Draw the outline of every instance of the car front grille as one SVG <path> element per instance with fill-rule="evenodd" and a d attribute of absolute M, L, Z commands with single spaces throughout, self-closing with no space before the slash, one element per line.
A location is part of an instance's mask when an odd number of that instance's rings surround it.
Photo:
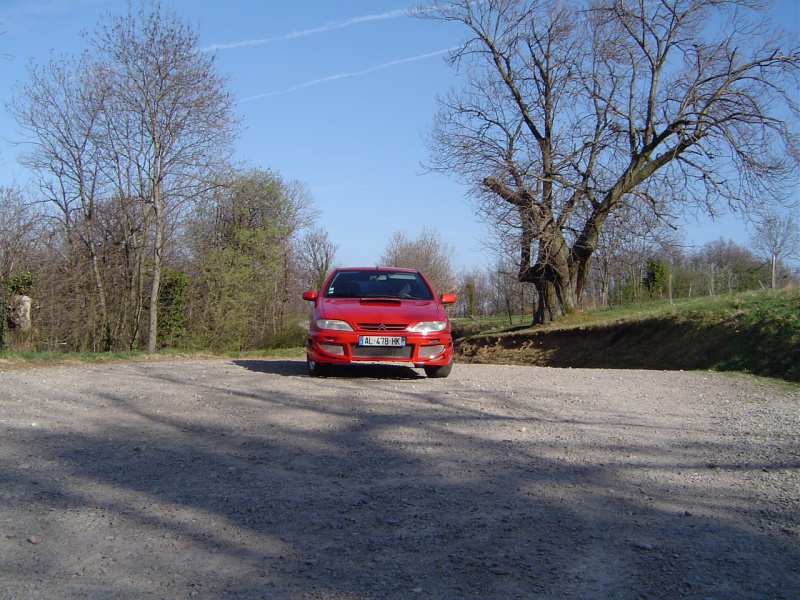
<path fill-rule="evenodd" d="M 351 353 L 354 358 L 369 358 L 378 359 L 382 358 L 393 359 L 411 359 L 412 346 L 396 347 L 362 347 L 355 345 L 351 345 Z"/>
<path fill-rule="evenodd" d="M 366 331 L 404 331 L 409 326 L 405 323 L 357 323 L 357 327 L 361 330 Z"/>

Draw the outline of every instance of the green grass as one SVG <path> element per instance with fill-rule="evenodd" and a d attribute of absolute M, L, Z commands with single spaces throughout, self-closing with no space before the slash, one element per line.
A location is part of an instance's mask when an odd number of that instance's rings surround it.
<path fill-rule="evenodd" d="M 208 351 L 176 349 L 162 349 L 152 353 L 141 350 L 129 351 L 119 351 L 96 353 L 28 351 L 24 352 L 0 351 L 0 364 L 35 366 L 39 365 L 73 363 L 102 363 L 123 360 L 131 360 L 144 359 L 148 360 L 165 359 L 206 358 L 212 356 L 231 358 L 250 358 L 254 357 L 275 358 L 298 358 L 305 357 L 304 348 L 282 348 L 252 351 L 216 353 Z"/>

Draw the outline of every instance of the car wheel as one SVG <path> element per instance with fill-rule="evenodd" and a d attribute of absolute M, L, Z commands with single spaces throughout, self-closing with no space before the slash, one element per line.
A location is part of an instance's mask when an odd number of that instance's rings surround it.
<path fill-rule="evenodd" d="M 313 377 L 321 377 L 329 375 L 331 371 L 332 365 L 329 363 L 322 363 L 314 361 L 309 359 L 307 363 L 308 374 Z"/>
<path fill-rule="evenodd" d="M 425 366 L 424 370 L 428 378 L 444 378 L 448 376 L 451 372 L 454 362 L 452 358 L 447 364 L 440 366 Z"/>

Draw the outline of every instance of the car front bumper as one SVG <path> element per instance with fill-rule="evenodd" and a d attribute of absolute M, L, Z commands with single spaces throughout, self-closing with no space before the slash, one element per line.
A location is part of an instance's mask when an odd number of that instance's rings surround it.
<path fill-rule="evenodd" d="M 347 363 L 360 361 L 413 363 L 416 367 L 431 366 L 441 366 L 451 362 L 453 354 L 453 345 L 451 333 L 445 331 L 426 334 L 413 334 L 405 331 L 401 336 L 394 334 L 390 337 L 404 337 L 406 342 L 401 346 L 366 346 L 359 343 L 363 335 L 374 335 L 374 332 L 343 332 L 326 330 L 309 333 L 306 347 L 308 359 L 320 363 Z"/>

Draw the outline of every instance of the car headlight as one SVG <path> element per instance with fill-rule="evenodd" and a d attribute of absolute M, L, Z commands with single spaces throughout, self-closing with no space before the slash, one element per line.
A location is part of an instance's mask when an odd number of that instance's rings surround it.
<path fill-rule="evenodd" d="M 331 319 L 318 319 L 316 322 L 316 326 L 320 329 L 334 330 L 341 331 L 353 331 L 352 327 L 346 322 L 341 320 Z"/>
<path fill-rule="evenodd" d="M 445 330 L 447 325 L 445 321 L 427 321 L 418 323 L 407 330 L 417 332 L 436 332 Z"/>

